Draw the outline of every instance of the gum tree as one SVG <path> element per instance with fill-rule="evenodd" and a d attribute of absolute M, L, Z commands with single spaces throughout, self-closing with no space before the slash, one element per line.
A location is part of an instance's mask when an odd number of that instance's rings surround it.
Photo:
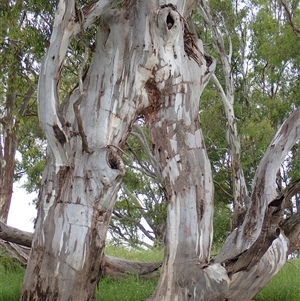
<path fill-rule="evenodd" d="M 37 163 L 41 161 L 41 149 L 40 145 L 43 138 L 38 123 L 36 104 L 36 94 L 39 69 L 39 64 L 37 63 L 44 54 L 44 49 L 50 36 L 50 23 L 51 19 L 50 14 L 53 10 L 53 1 L 42 1 L 38 3 L 33 3 L 29 1 L 9 1 L 5 0 L 0 2 L 0 17 L 1 21 L 0 34 L 0 148 L 0 221 L 6 222 L 8 216 L 13 190 L 13 184 L 16 179 L 20 179 L 25 174 L 32 179 L 33 170 L 37 170 Z M 17 152 L 22 158 L 21 162 L 15 158 Z M 40 20 L 48 20 L 43 22 Z"/>
<path fill-rule="evenodd" d="M 102 274 L 105 239 L 116 197 L 125 170 L 122 160 L 123 148 L 136 119 L 143 117 L 148 127 L 157 169 L 165 188 L 166 199 L 168 204 L 167 231 L 165 239 L 165 257 L 158 286 L 150 300 L 249 300 L 279 270 L 286 260 L 288 240 L 278 226 L 284 203 L 298 188 L 297 183 L 280 196 L 276 195 L 275 178 L 281 162 L 295 142 L 299 139 L 299 110 L 295 111 L 281 128 L 265 153 L 253 182 L 254 188 L 243 225 L 233 231 L 214 261 L 209 260 L 212 241 L 213 187 L 210 163 L 206 152 L 199 120 L 199 98 L 215 67 L 215 60 L 204 52 L 201 41 L 193 35 L 190 23 L 190 13 L 198 2 L 193 0 L 167 2 L 155 0 L 143 1 L 136 0 L 126 1 L 102 0 L 81 8 L 77 7 L 75 1 L 60 0 L 57 7 L 50 44 L 41 66 L 38 94 L 40 122 L 48 142 L 48 153 L 40 195 L 40 204 L 32 248 L 23 284 L 21 300 L 95 300 L 95 287 Z M 77 35 L 86 49 L 78 70 L 79 83 L 61 103 L 59 92 L 60 79 L 70 42 Z M 86 30 L 93 24 L 98 27 L 94 42 L 86 39 Z M 92 57 L 89 65 L 88 60 L 89 52 Z"/>

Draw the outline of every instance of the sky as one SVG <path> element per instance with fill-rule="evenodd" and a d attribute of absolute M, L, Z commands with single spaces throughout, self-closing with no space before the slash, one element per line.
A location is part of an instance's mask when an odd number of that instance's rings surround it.
<path fill-rule="evenodd" d="M 28 194 L 24 189 L 20 187 L 22 183 L 15 183 L 14 185 L 11 206 L 9 212 L 7 225 L 17 228 L 24 231 L 33 232 L 33 220 L 36 216 L 37 210 L 36 212 L 35 205 L 32 204 L 32 200 L 37 196 L 34 194 Z"/>

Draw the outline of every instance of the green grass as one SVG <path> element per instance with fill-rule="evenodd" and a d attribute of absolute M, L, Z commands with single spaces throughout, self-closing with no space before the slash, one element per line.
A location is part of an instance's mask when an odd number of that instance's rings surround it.
<path fill-rule="evenodd" d="M 132 276 L 128 276 L 119 280 L 115 280 L 107 277 L 101 280 L 98 286 L 97 293 L 96 291 L 97 300 L 106 301 L 137 301 L 146 300 L 151 295 L 155 288 L 157 284 L 158 279 L 143 280 L 133 275 Z"/>
<path fill-rule="evenodd" d="M 137 301 L 146 300 L 153 292 L 157 284 L 158 279 L 144 280 L 140 279 L 135 275 L 131 275 L 121 279 L 116 280 L 106 277 L 99 282 L 96 293 L 97 300 L 106 301 Z M 18 301 L 20 297 L 21 286 L 24 273 L 24 269 L 14 260 L 0 255 L 0 301 Z M 162 260 L 163 253 L 160 249 L 146 250 L 131 250 L 124 248 L 117 248 L 109 245 L 104 252 L 109 255 L 130 260 L 149 262 L 158 261 Z"/>
<path fill-rule="evenodd" d="M 120 247 L 116 247 L 109 245 L 107 245 L 105 250 L 105 254 L 124 259 L 136 261 L 149 262 L 161 261 L 163 258 L 163 253 L 162 249 L 152 248 L 154 249 L 146 250 L 132 250 L 125 248 Z"/>
<path fill-rule="evenodd" d="M 116 280 L 111 278 L 107 277 L 103 279 L 99 282 L 96 294 L 97 300 L 106 301 L 137 301 L 146 300 L 152 293 L 157 285 L 158 279 L 154 279 L 146 280 L 141 279 L 135 275 L 131 275 L 121 279 Z M 116 247 L 109 245 L 106 248 L 105 253 L 112 256 L 129 260 L 139 261 L 146 262 L 150 262 L 161 261 L 163 258 L 163 252 L 161 249 L 141 250 L 131 250 L 126 248 Z"/>
<path fill-rule="evenodd" d="M 117 280 L 107 277 L 101 280 L 96 291 L 97 300 L 106 301 L 140 301 L 145 300 L 151 295 L 155 288 L 158 280 L 157 279 L 145 280 L 139 278 L 135 275 L 130 276 Z M 290 260 L 262 291 L 255 298 L 256 301 L 300 301 L 300 259 L 295 260 Z M 24 268 L 19 266 L 17 262 L 0 254 L 0 301 L 18 301 L 20 296 L 22 280 L 24 273 Z M 145 261 L 158 261 L 162 259 L 163 253 L 161 250 L 150 250 L 144 251 L 130 250 L 123 248 L 116 248 L 109 245 L 106 250 L 106 254 L 113 256 L 120 257 L 130 260 Z"/>
<path fill-rule="evenodd" d="M 22 281 L 24 273 L 24 268 L 20 266 L 16 260 L 6 257 L 0 254 L 0 301 L 15 301 L 19 300 L 21 289 Z"/>
<path fill-rule="evenodd" d="M 256 296 L 255 301 L 300 301 L 300 259 L 295 259 L 293 260 L 289 260 L 284 266 L 278 273 L 270 282 L 267 286 L 263 288 L 261 292 Z"/>

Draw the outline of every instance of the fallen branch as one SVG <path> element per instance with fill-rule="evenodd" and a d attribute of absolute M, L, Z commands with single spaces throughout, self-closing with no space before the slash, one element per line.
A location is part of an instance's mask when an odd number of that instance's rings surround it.
<path fill-rule="evenodd" d="M 118 258 L 106 255 L 104 255 L 102 266 L 102 276 L 109 276 L 115 278 L 119 278 L 123 277 L 127 275 L 134 274 L 147 279 L 158 277 L 160 273 L 159 269 L 163 262 L 145 262 L 131 261 Z M 33 233 L 19 230 L 19 229 L 9 226 L 0 221 L 0 247 L 4 248 L 11 256 L 17 258 L 23 265 L 27 262 L 33 236 Z"/>
<path fill-rule="evenodd" d="M 33 233 L 19 230 L 19 229 L 12 227 L 11 227 L 0 221 L 0 238 L 6 241 L 24 246 L 31 248 L 31 242 L 32 244 Z"/>

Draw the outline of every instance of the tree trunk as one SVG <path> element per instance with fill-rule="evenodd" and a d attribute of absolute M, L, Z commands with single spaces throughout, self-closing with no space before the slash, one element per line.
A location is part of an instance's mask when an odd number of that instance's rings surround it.
<path fill-rule="evenodd" d="M 242 227 L 232 234 L 217 257 L 215 262 L 209 262 L 212 239 L 213 185 L 211 170 L 200 127 L 198 106 L 199 98 L 215 66 L 214 60 L 203 52 L 203 47 L 191 32 L 186 19 L 197 1 L 178 1 L 168 5 L 165 1 L 125 1 L 119 9 L 110 9 L 120 1 L 102 0 L 89 5 L 82 10 L 75 9 L 75 1 L 61 1 L 58 5 L 50 45 L 42 65 L 39 82 L 39 117 L 48 141 L 48 159 L 43 177 L 38 216 L 31 252 L 22 289 L 21 301 L 50 300 L 95 300 L 95 286 L 103 271 L 102 265 L 106 234 L 118 190 L 124 171 L 121 157 L 122 149 L 133 124 L 139 116 L 143 116 L 149 128 L 153 150 L 166 190 L 168 210 L 165 256 L 161 277 L 156 291 L 150 300 L 162 301 L 187 300 L 248 300 L 278 271 L 286 260 L 287 240 L 278 230 L 278 215 L 282 209 L 282 199 L 275 201 L 275 170 L 291 147 L 298 139 L 296 118 L 288 121 L 271 145 L 258 170 L 251 204 Z M 58 98 L 59 79 L 70 40 L 101 15 L 101 19 L 96 39 L 96 46 L 91 64 L 83 81 L 81 76 L 87 56 L 79 67 L 79 84 L 60 105 Z M 256 240 L 262 250 L 257 257 L 252 248 Z M 249 252 L 250 259 L 244 257 L 242 252 Z M 275 222 L 268 225 L 273 216 Z"/>
<path fill-rule="evenodd" d="M 13 190 L 14 174 L 14 165 L 17 142 L 16 134 L 15 123 L 13 112 L 15 108 L 15 103 L 16 99 L 15 94 L 10 88 L 11 81 L 10 79 L 9 84 L 5 107 L 6 109 L 6 116 L 0 119 L 1 126 L 2 130 L 0 134 L 0 221 L 6 223 L 7 221 L 12 195 Z"/>
<path fill-rule="evenodd" d="M 213 192 L 213 184 L 210 166 L 202 136 L 199 119 L 199 98 L 215 66 L 213 59 L 204 53 L 201 43 L 198 41 L 198 49 L 199 61 L 184 60 L 186 54 L 182 45 L 188 42 L 179 30 L 176 36 L 170 38 L 166 43 L 170 48 L 161 50 L 158 54 L 164 57 L 162 61 L 172 62 L 171 78 L 166 78 L 163 87 L 152 86 L 148 94 L 151 102 L 160 104 L 157 110 L 146 115 L 153 149 L 165 184 L 168 206 L 167 232 L 165 243 L 165 259 L 159 284 L 154 294 L 149 300 L 200 300 L 203 296 L 207 300 L 218 300 L 225 295 L 228 278 L 226 271 L 221 265 L 210 264 L 210 253 L 212 238 Z M 159 82 L 159 74 L 154 73 L 154 82 Z M 173 59 L 173 50 L 180 59 L 178 61 Z M 181 28 L 180 24 L 175 21 L 174 28 Z M 170 9 L 171 14 L 178 14 Z M 180 74 L 179 78 L 175 74 Z"/>
<path fill-rule="evenodd" d="M 157 26 L 156 1 L 138 1 L 130 8 L 110 9 L 117 1 L 106 0 L 91 4 L 80 12 L 75 12 L 75 1 L 59 1 L 50 45 L 42 65 L 39 82 L 39 117 L 48 141 L 48 157 L 43 178 L 37 222 L 30 256 L 24 279 L 21 300 L 94 300 L 96 284 L 102 273 L 101 265 L 107 230 L 124 169 L 120 155 L 130 130 L 139 115 L 148 107 L 147 87 L 153 83 L 152 73 L 160 66 L 156 46 L 152 36 L 156 34 Z M 84 80 L 60 105 L 58 94 L 59 79 L 68 45 L 72 37 L 90 24 L 98 15 L 102 15 L 98 32 L 96 37 L 97 43 L 91 64 Z M 162 27 L 167 30 L 166 19 L 159 20 Z M 161 70 L 163 76 L 168 75 Z"/>

